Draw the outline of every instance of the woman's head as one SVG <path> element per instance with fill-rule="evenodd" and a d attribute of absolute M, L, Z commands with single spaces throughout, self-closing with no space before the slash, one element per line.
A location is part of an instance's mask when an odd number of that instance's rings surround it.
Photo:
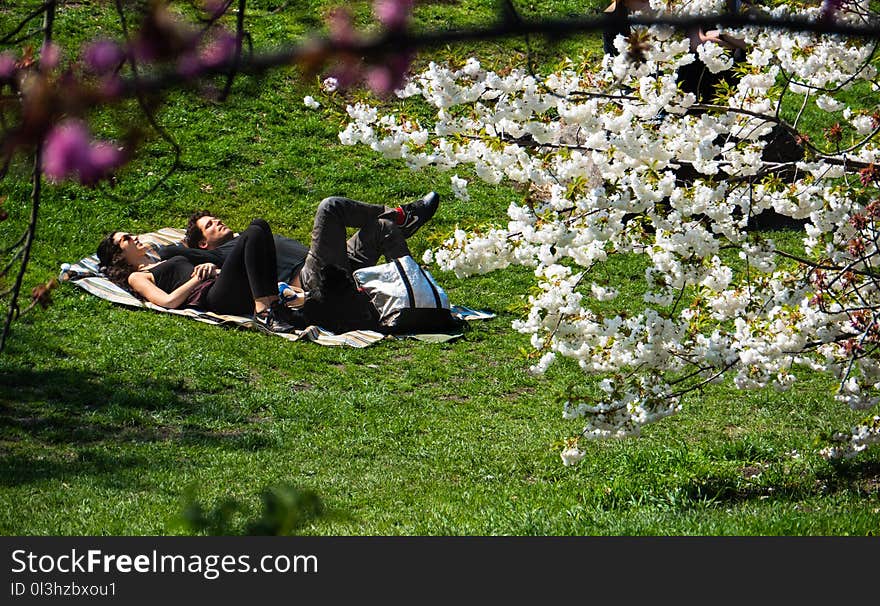
<path fill-rule="evenodd" d="M 132 271 L 136 270 L 140 260 L 144 255 L 144 247 L 137 237 L 125 232 L 111 232 L 100 242 L 97 251 L 101 271 L 107 275 L 113 282 L 124 288 L 128 287 L 127 280 Z"/>

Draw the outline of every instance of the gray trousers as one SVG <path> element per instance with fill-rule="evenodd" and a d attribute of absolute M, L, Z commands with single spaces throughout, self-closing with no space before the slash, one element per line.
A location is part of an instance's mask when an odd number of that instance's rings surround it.
<path fill-rule="evenodd" d="M 390 212 L 389 207 L 369 204 L 343 197 L 328 197 L 321 201 L 316 212 L 311 238 L 310 250 L 300 274 L 300 280 L 304 290 L 310 290 L 319 285 L 321 268 L 326 265 L 334 264 L 351 271 L 376 264 L 383 254 L 389 260 L 411 254 L 400 228 L 391 220 L 382 216 Z M 347 240 L 347 227 L 360 228 L 351 238 Z"/>

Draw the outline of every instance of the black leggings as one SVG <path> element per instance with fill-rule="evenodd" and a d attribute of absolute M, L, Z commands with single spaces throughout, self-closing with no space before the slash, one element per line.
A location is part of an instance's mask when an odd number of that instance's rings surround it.
<path fill-rule="evenodd" d="M 207 294 L 206 305 L 209 310 L 217 313 L 237 315 L 249 315 L 254 313 L 254 299 L 277 294 L 276 257 L 274 240 L 271 229 L 266 221 L 261 219 L 254 219 L 248 228 L 237 237 L 235 245 L 223 264 L 222 269 L 216 281 Z"/>

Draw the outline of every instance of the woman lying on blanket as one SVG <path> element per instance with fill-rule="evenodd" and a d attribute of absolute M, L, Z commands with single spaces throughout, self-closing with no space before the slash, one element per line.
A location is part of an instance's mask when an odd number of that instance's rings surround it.
<path fill-rule="evenodd" d="M 255 327 L 267 332 L 291 332 L 294 328 L 287 308 L 280 304 L 277 292 L 275 246 L 271 229 L 263 219 L 255 219 L 245 231 L 240 234 L 221 271 L 212 262 L 195 265 L 182 255 L 158 262 L 148 254 L 149 248 L 140 242 L 137 237 L 125 232 L 111 232 L 100 244 L 97 252 L 103 272 L 120 287 L 133 291 L 148 301 L 166 308 L 199 307 L 218 314 L 247 315 L 253 313 Z"/>

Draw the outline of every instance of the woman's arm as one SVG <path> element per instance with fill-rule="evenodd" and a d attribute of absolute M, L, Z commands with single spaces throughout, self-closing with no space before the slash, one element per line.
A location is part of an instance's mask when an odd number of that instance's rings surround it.
<path fill-rule="evenodd" d="M 131 273 L 128 279 L 129 284 L 137 293 L 150 302 L 163 307 L 173 309 L 182 305 L 195 287 L 204 280 L 194 273 L 192 277 L 169 294 L 155 284 L 151 273 L 143 271 L 136 271 Z"/>
<path fill-rule="evenodd" d="M 175 256 L 183 256 L 195 265 L 209 262 L 214 264 L 221 268 L 225 259 L 225 254 L 229 249 L 213 249 L 209 250 L 205 249 L 190 248 L 182 245 L 169 245 L 158 248 L 158 253 L 159 257 L 164 260 L 169 259 Z"/>

